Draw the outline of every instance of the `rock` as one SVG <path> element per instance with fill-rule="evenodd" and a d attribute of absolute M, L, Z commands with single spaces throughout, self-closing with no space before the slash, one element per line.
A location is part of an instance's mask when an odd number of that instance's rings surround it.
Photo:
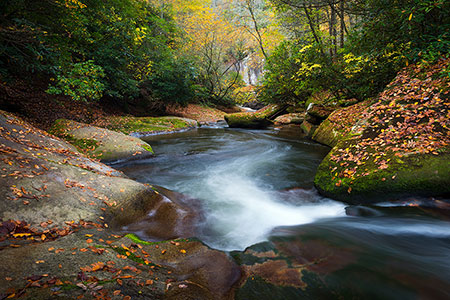
<path fill-rule="evenodd" d="M 318 104 L 311 103 L 308 107 L 306 113 L 305 120 L 314 125 L 320 125 L 320 123 L 326 119 L 334 110 L 334 108 Z"/>
<path fill-rule="evenodd" d="M 301 123 L 301 128 L 307 137 L 312 137 L 314 133 L 318 126 L 316 125 L 314 125 L 305 120 L 304 120 L 302 124 Z"/>
<path fill-rule="evenodd" d="M 195 215 L 190 215 L 190 210 L 178 199 L 168 190 L 155 191 L 152 187 L 127 178 L 121 173 L 99 162 L 86 158 L 71 145 L 33 127 L 8 113 L 0 112 L 0 163 L 2 171 L 0 190 L 3 196 L 0 201 L 0 260 L 0 295 L 7 297 L 19 296 L 23 299 L 73 299 L 83 295 L 90 297 L 116 294 L 121 299 L 128 295 L 134 299 L 157 299 L 165 297 L 172 299 L 229 299 L 235 282 L 240 279 L 239 269 L 224 253 L 210 249 L 198 242 L 189 240 L 139 244 L 139 239 L 123 237 L 122 227 L 134 222 L 154 217 L 156 225 L 161 230 L 159 238 L 191 236 L 192 232 L 187 230 L 195 220 Z"/>
<path fill-rule="evenodd" d="M 305 114 L 303 113 L 289 113 L 291 114 L 287 114 L 279 116 L 274 120 L 275 124 L 278 125 L 298 124 L 301 124 L 304 120 Z"/>
<path fill-rule="evenodd" d="M 193 241 L 182 241 L 175 243 L 166 243 L 164 247 L 160 247 L 161 251 L 157 252 L 153 251 L 152 259 L 155 264 L 168 265 L 174 267 L 174 275 L 178 280 L 167 285 L 166 298 L 175 300 L 182 299 L 233 299 L 234 285 L 238 282 L 241 277 L 241 273 L 240 269 L 225 253 L 211 249 L 199 242 Z"/>
<path fill-rule="evenodd" d="M 104 216 L 102 223 L 106 222 L 120 226 L 146 216 L 148 212 L 166 203 L 170 203 L 172 207 L 164 209 L 166 217 L 172 212 L 176 215 L 183 210 L 180 203 L 173 203 L 165 197 L 154 191 L 151 187 L 127 178 L 121 173 L 101 163 L 89 159 L 80 154 L 69 144 L 53 138 L 48 134 L 33 127 L 13 116 L 2 112 L 0 116 L 2 155 L 2 168 L 6 175 L 1 180 L 0 190 L 4 196 L 0 204 L 0 218 L 4 220 L 12 219 L 25 221 L 32 227 L 39 227 L 42 222 L 51 220 L 53 226 L 63 227 L 68 222 L 79 222 L 79 220 L 97 222 L 99 216 Z"/>
<path fill-rule="evenodd" d="M 99 158 L 104 162 L 113 162 L 148 157 L 152 155 L 153 151 L 150 145 L 138 138 L 126 135 L 122 133 L 65 119 L 58 119 L 55 123 L 51 131 L 58 136 L 64 138 L 82 150 L 85 149 L 87 154 L 92 157 Z"/>
<path fill-rule="evenodd" d="M 285 106 L 273 105 L 269 105 L 255 112 L 246 112 L 230 114 L 225 115 L 225 119 L 231 128 L 254 128 L 258 129 L 260 128 L 264 128 L 272 124 L 271 120 L 284 112 L 286 108 Z"/>
<path fill-rule="evenodd" d="M 336 113 L 320 132 L 315 135 L 317 139 L 335 146 L 319 166 L 314 182 L 319 192 L 325 196 L 353 204 L 365 204 L 414 196 L 430 197 L 450 194 L 450 120 L 448 116 L 450 104 L 445 93 L 449 83 L 449 78 L 436 76 L 449 64 L 449 59 L 440 61 L 436 66 L 429 66 L 427 71 L 421 71 L 413 66 L 402 71 L 376 100 L 364 109 L 359 111 L 355 110 L 353 115 L 344 110 Z M 337 118 L 341 119 L 342 128 L 337 130 L 338 134 L 324 133 L 325 128 L 334 129 Z M 346 115 L 352 115 L 348 120 L 343 120 Z"/>
<path fill-rule="evenodd" d="M 326 242 L 319 241 L 314 237 L 292 237 L 264 242 L 250 247 L 243 252 L 231 252 L 232 256 L 240 265 L 244 272 L 242 283 L 236 293 L 236 299 L 320 299 L 331 298 L 344 295 L 345 285 L 333 283 L 329 278 L 339 279 L 339 271 L 349 265 L 355 260 L 350 251 L 343 246 L 331 248 Z M 289 232 L 294 231 L 288 228 Z"/>
<path fill-rule="evenodd" d="M 312 139 L 322 144 L 332 147 L 336 146 L 338 142 L 343 140 L 350 131 L 353 125 L 358 121 L 358 117 L 360 116 L 360 112 L 370 105 L 370 102 L 366 101 L 341 109 L 338 109 L 331 113 L 327 119 L 322 122 L 312 136 Z"/>
<path fill-rule="evenodd" d="M 155 240 L 164 240 L 182 237 L 192 237 L 196 235 L 196 225 L 200 222 L 203 216 L 201 213 L 201 206 L 199 201 L 188 197 L 182 194 L 168 190 L 162 187 L 156 186 L 151 186 L 163 199 L 154 204 L 148 202 L 149 208 L 143 208 L 138 206 L 135 208 L 124 208 L 129 212 L 125 215 L 120 213 L 122 207 L 116 207 L 117 216 L 114 218 L 119 226 L 128 232 L 137 232 L 140 238 Z M 136 217 L 135 214 L 139 215 L 142 209 L 148 212 L 144 217 Z M 136 202 L 130 202 L 135 205 Z M 134 211 L 137 213 L 129 213 Z"/>

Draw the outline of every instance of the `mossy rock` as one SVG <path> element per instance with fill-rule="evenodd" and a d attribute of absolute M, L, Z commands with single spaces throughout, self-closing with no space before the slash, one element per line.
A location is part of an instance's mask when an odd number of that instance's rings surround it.
<path fill-rule="evenodd" d="M 255 112 L 246 112 L 230 114 L 225 115 L 225 119 L 229 127 L 234 128 L 253 128 L 258 129 L 265 128 L 274 122 L 271 121 L 286 110 L 286 106 L 273 105 L 269 105 Z"/>
<path fill-rule="evenodd" d="M 320 125 L 320 123 L 328 117 L 335 109 L 335 108 L 318 104 L 314 104 L 313 102 L 309 108 L 306 113 L 305 120 L 314 125 Z"/>
<path fill-rule="evenodd" d="M 309 122 L 305 120 L 304 120 L 302 124 L 301 123 L 301 128 L 307 137 L 311 138 L 318 127 L 317 125 L 312 124 Z"/>
<path fill-rule="evenodd" d="M 50 131 L 54 134 L 65 139 L 87 155 L 92 158 L 98 158 L 102 161 L 106 162 L 110 162 L 147 157 L 152 155 L 153 151 L 150 145 L 136 137 L 129 136 L 122 133 L 65 119 L 58 119 Z"/>
<path fill-rule="evenodd" d="M 449 83 L 449 78 L 437 76 L 441 70 L 450 64 L 450 59 L 440 61 L 435 65 L 422 69 L 412 65 L 400 73 L 379 97 L 369 103 L 362 103 L 331 115 L 314 135 L 315 139 L 323 143 L 335 146 L 319 166 L 314 182 L 319 192 L 325 196 L 354 204 L 365 204 L 414 196 L 432 197 L 450 195 L 450 120 L 448 116 L 450 104 L 445 93 L 441 93 Z M 408 84 L 404 84 L 406 77 Z"/>
<path fill-rule="evenodd" d="M 135 117 L 127 116 L 125 117 L 112 117 L 108 118 L 108 124 L 105 125 L 108 129 L 124 133 L 124 134 L 141 135 L 164 132 L 168 132 L 198 127 L 198 122 L 191 119 L 172 116 L 156 117 Z"/>
<path fill-rule="evenodd" d="M 394 200 L 412 196 L 435 196 L 450 195 L 450 151 L 437 155 L 430 154 L 422 155 L 414 155 L 398 158 L 394 155 L 384 157 L 384 160 L 389 160 L 389 165 L 386 169 L 380 170 L 378 165 L 370 161 L 366 163 L 361 173 L 357 172 L 354 177 L 338 177 L 341 173 L 348 169 L 344 168 L 329 158 L 337 154 L 334 148 L 320 165 L 315 176 L 314 184 L 322 195 L 338 200 L 353 204 L 369 204 L 383 201 Z"/>
<path fill-rule="evenodd" d="M 352 126 L 356 124 L 361 113 L 370 103 L 366 101 L 344 108 L 338 109 L 331 113 L 326 120 L 324 120 L 314 132 L 311 138 L 316 141 L 322 144 L 332 147 L 336 146 L 339 142 L 344 140 L 351 130 Z"/>

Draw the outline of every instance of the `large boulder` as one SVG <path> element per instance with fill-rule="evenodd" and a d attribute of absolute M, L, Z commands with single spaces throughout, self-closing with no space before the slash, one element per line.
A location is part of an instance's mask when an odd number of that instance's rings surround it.
<path fill-rule="evenodd" d="M 320 193 L 328 197 L 352 203 L 369 203 L 396 199 L 409 196 L 437 196 L 450 194 L 450 126 L 449 77 L 439 76 L 442 70 L 448 67 L 450 59 L 440 61 L 435 65 L 422 69 L 416 66 L 411 66 L 400 73 L 374 103 L 359 112 L 355 110 L 351 118 L 354 122 L 340 121 L 347 128 L 336 133 L 328 133 L 330 137 L 326 137 L 322 131 L 314 135 L 316 139 L 335 146 L 320 165 L 315 178 L 315 184 Z M 341 111 L 343 117 L 347 114 Z"/>
<path fill-rule="evenodd" d="M 322 122 L 320 124 L 312 134 L 312 139 L 322 144 L 332 147 L 336 146 L 338 142 L 343 140 L 351 130 L 353 125 L 357 122 L 361 112 L 368 106 L 370 105 L 370 102 L 366 101 L 344 108 L 335 110 L 334 112 L 330 114 L 328 118 Z"/>
<path fill-rule="evenodd" d="M 245 112 L 230 114 L 225 115 L 225 119 L 228 124 L 230 128 L 255 128 L 257 129 L 266 127 L 273 123 L 272 120 L 283 113 L 286 109 L 286 106 L 275 105 L 269 105 L 255 112 Z"/>
<path fill-rule="evenodd" d="M 174 132 L 198 127 L 198 122 L 192 119 L 181 117 L 172 116 L 154 117 L 144 117 L 122 116 L 112 116 L 99 120 L 93 125 L 98 125 L 99 127 L 106 128 L 111 130 L 138 137 L 141 136 L 145 136 L 153 134 Z"/>
<path fill-rule="evenodd" d="M 65 139 L 90 156 L 90 157 L 97 158 L 104 162 L 113 162 L 147 157 L 153 154 L 151 146 L 137 137 L 129 136 L 123 133 L 73 121 L 64 119 L 58 119 L 50 131 L 54 134 Z"/>
<path fill-rule="evenodd" d="M 75 147 L 33 127 L 8 113 L 0 112 L 0 192 L 3 196 L 0 200 L 0 266 L 0 299 L 22 296 L 22 299 L 73 299 L 83 295 L 87 299 L 106 296 L 115 299 L 123 299 L 125 295 L 136 299 L 155 298 L 188 299 L 197 293 L 199 299 L 224 299 L 229 297 L 233 285 L 239 278 L 239 271 L 224 253 L 212 250 L 198 242 L 190 240 L 139 244 L 135 240 L 124 237 L 123 231 L 127 225 L 144 220 L 163 230 L 154 231 L 154 238 L 158 240 L 194 236 L 195 213 L 167 190 L 160 193 L 150 186 L 131 180 L 119 172 L 76 151 Z"/>

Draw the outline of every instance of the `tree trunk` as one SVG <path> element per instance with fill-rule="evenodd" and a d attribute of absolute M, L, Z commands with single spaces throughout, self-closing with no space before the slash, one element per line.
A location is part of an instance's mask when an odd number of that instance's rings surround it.
<path fill-rule="evenodd" d="M 337 21 L 336 14 L 335 5 L 334 3 L 330 3 L 330 10 L 329 29 L 329 33 L 330 37 L 332 40 L 332 45 L 330 48 L 330 55 L 333 59 L 337 51 L 337 40 L 336 42 L 337 36 L 336 25 Z"/>
<path fill-rule="evenodd" d="M 345 33 L 344 35 L 345 29 L 345 0 L 341 0 L 340 5 L 340 47 L 342 48 L 344 47 L 344 43 Z"/>

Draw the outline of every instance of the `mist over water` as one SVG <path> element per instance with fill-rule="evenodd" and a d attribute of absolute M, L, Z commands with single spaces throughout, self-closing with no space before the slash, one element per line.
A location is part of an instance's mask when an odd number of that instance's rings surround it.
<path fill-rule="evenodd" d="M 345 206 L 341 203 L 322 198 L 313 189 L 313 179 L 316 167 L 327 152 L 328 148 L 302 140 L 294 140 L 283 137 L 282 133 L 270 131 L 244 131 L 224 129 L 200 129 L 188 133 L 171 135 L 164 138 L 154 137 L 149 141 L 157 153 L 155 158 L 124 166 L 120 168 L 127 174 L 141 181 L 159 185 L 201 200 L 206 214 L 205 223 L 201 228 L 199 238 L 212 247 L 223 250 L 242 250 L 253 244 L 266 240 L 273 228 L 278 226 L 306 224 L 323 218 L 345 216 Z"/>

